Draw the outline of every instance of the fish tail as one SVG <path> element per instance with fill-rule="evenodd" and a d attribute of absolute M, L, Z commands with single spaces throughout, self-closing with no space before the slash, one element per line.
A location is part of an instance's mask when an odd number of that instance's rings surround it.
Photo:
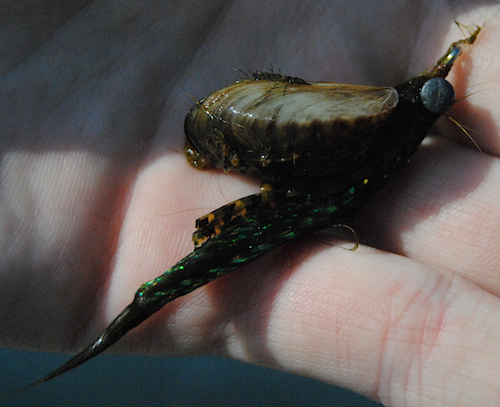
<path fill-rule="evenodd" d="M 13 392 L 16 393 L 48 381 L 69 371 L 75 368 L 98 355 L 115 343 L 129 331 L 138 325 L 153 313 L 140 306 L 135 300 L 131 304 L 124 309 L 95 341 L 55 370 L 38 380 Z"/>
<path fill-rule="evenodd" d="M 93 343 L 55 370 L 38 380 L 14 392 L 18 392 L 45 382 L 71 370 L 98 355 L 115 343 L 127 333 L 171 301 L 196 289 L 255 260 L 265 254 L 304 234 L 322 229 L 331 224 L 344 223 L 356 213 L 365 199 L 362 195 L 368 196 L 372 188 L 366 179 L 332 198 L 325 194 L 324 203 L 319 201 L 303 204 L 291 203 L 279 208 L 258 208 L 234 219 L 218 234 L 209 238 L 200 246 L 159 277 L 145 283 L 136 291 L 134 301 L 125 308 Z M 352 199 L 356 195 L 359 199 Z"/>

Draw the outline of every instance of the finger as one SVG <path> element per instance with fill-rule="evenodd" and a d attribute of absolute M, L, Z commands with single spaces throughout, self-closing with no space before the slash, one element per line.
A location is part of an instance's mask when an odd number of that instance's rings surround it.
<path fill-rule="evenodd" d="M 189 166 L 184 156 L 180 154 L 163 157 L 153 162 L 141 171 L 130 194 L 130 201 L 126 208 L 126 214 L 121 228 L 117 246 L 117 260 L 113 267 L 114 271 L 107 290 L 100 293 L 105 298 L 104 317 L 108 322 L 117 315 L 132 299 L 134 293 L 141 284 L 162 274 L 167 269 L 193 250 L 194 246 L 191 236 L 195 229 L 195 219 L 231 201 L 260 191 L 255 181 L 239 177 L 221 175 L 219 171 L 199 171 Z"/>
<path fill-rule="evenodd" d="M 500 6 L 490 6 L 486 15 L 489 16 L 483 26 L 481 32 L 473 46 L 469 48 L 452 70 L 448 78 L 455 88 L 458 101 L 449 112 L 449 116 L 453 118 L 467 128 L 474 143 L 469 138 L 461 129 L 450 120 L 442 119 L 438 122 L 440 135 L 447 137 L 460 144 L 466 145 L 473 149 L 477 149 L 475 143 L 485 152 L 500 157 L 500 141 L 498 129 L 500 128 L 500 77 L 498 73 L 498 67 L 500 63 L 500 55 L 497 51 L 497 45 L 500 38 Z"/>
<path fill-rule="evenodd" d="M 397 175 L 395 181 L 372 202 L 364 213 L 358 232 L 367 243 L 376 247 L 413 258 L 431 267 L 443 268 L 459 274 L 485 289 L 496 294 L 500 294 L 500 276 L 498 272 L 500 260 L 500 193 L 497 187 L 500 182 L 500 161 L 494 157 L 486 156 L 468 148 L 456 146 L 447 141 L 422 148 L 405 171 Z"/>
<path fill-rule="evenodd" d="M 420 400 L 425 400 L 426 405 L 496 405 L 500 402 L 499 371 L 500 302 L 497 298 L 449 272 L 433 269 L 407 258 L 364 247 L 353 253 L 337 248 L 329 248 L 308 258 L 298 267 L 275 282 L 273 292 L 269 284 L 253 290 L 258 293 L 266 291 L 266 297 L 258 296 L 245 302 L 240 295 L 225 305 L 225 309 L 231 309 L 233 318 L 216 332 L 231 332 L 226 339 L 227 354 L 238 359 L 260 364 L 343 386 L 380 400 L 387 405 L 418 405 Z M 266 275 L 273 275 L 269 268 Z"/>

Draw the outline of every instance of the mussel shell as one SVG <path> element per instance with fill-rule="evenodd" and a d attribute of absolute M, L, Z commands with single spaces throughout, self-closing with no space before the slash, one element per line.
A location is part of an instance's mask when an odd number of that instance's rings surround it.
<path fill-rule="evenodd" d="M 368 158 L 365 153 L 376 143 L 387 143 L 388 130 L 391 126 L 391 118 L 399 101 L 399 93 L 393 87 L 374 87 L 321 82 L 295 83 L 266 80 L 244 80 L 220 89 L 210 94 L 194 106 L 186 117 L 185 128 L 187 139 L 187 151 L 193 165 L 205 168 L 220 168 L 226 171 L 233 170 L 258 176 L 264 179 L 297 184 L 311 178 L 340 175 L 349 172 L 351 168 L 362 165 Z"/>

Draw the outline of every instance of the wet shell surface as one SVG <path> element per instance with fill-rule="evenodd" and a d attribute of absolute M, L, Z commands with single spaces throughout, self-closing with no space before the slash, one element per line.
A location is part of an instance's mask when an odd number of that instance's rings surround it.
<path fill-rule="evenodd" d="M 378 134 L 385 132 L 391 116 L 399 102 L 399 95 L 396 88 L 349 85 L 323 82 L 293 83 L 270 80 L 245 80 L 217 90 L 195 105 L 189 113 L 185 122 L 187 141 L 186 151 L 191 164 L 200 168 L 220 168 L 226 171 L 232 170 L 257 175 L 265 179 L 296 179 L 315 177 L 342 172 L 341 168 L 350 168 L 352 161 L 356 161 L 372 144 L 385 141 Z"/>

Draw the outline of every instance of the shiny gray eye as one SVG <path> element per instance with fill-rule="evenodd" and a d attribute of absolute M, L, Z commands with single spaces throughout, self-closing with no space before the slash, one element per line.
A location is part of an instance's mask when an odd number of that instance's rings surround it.
<path fill-rule="evenodd" d="M 422 87 L 420 93 L 421 99 L 424 107 L 431 112 L 441 114 L 445 112 L 455 104 L 455 94 L 453 86 L 449 82 L 442 78 L 438 77 L 434 77 L 426 81 Z"/>

